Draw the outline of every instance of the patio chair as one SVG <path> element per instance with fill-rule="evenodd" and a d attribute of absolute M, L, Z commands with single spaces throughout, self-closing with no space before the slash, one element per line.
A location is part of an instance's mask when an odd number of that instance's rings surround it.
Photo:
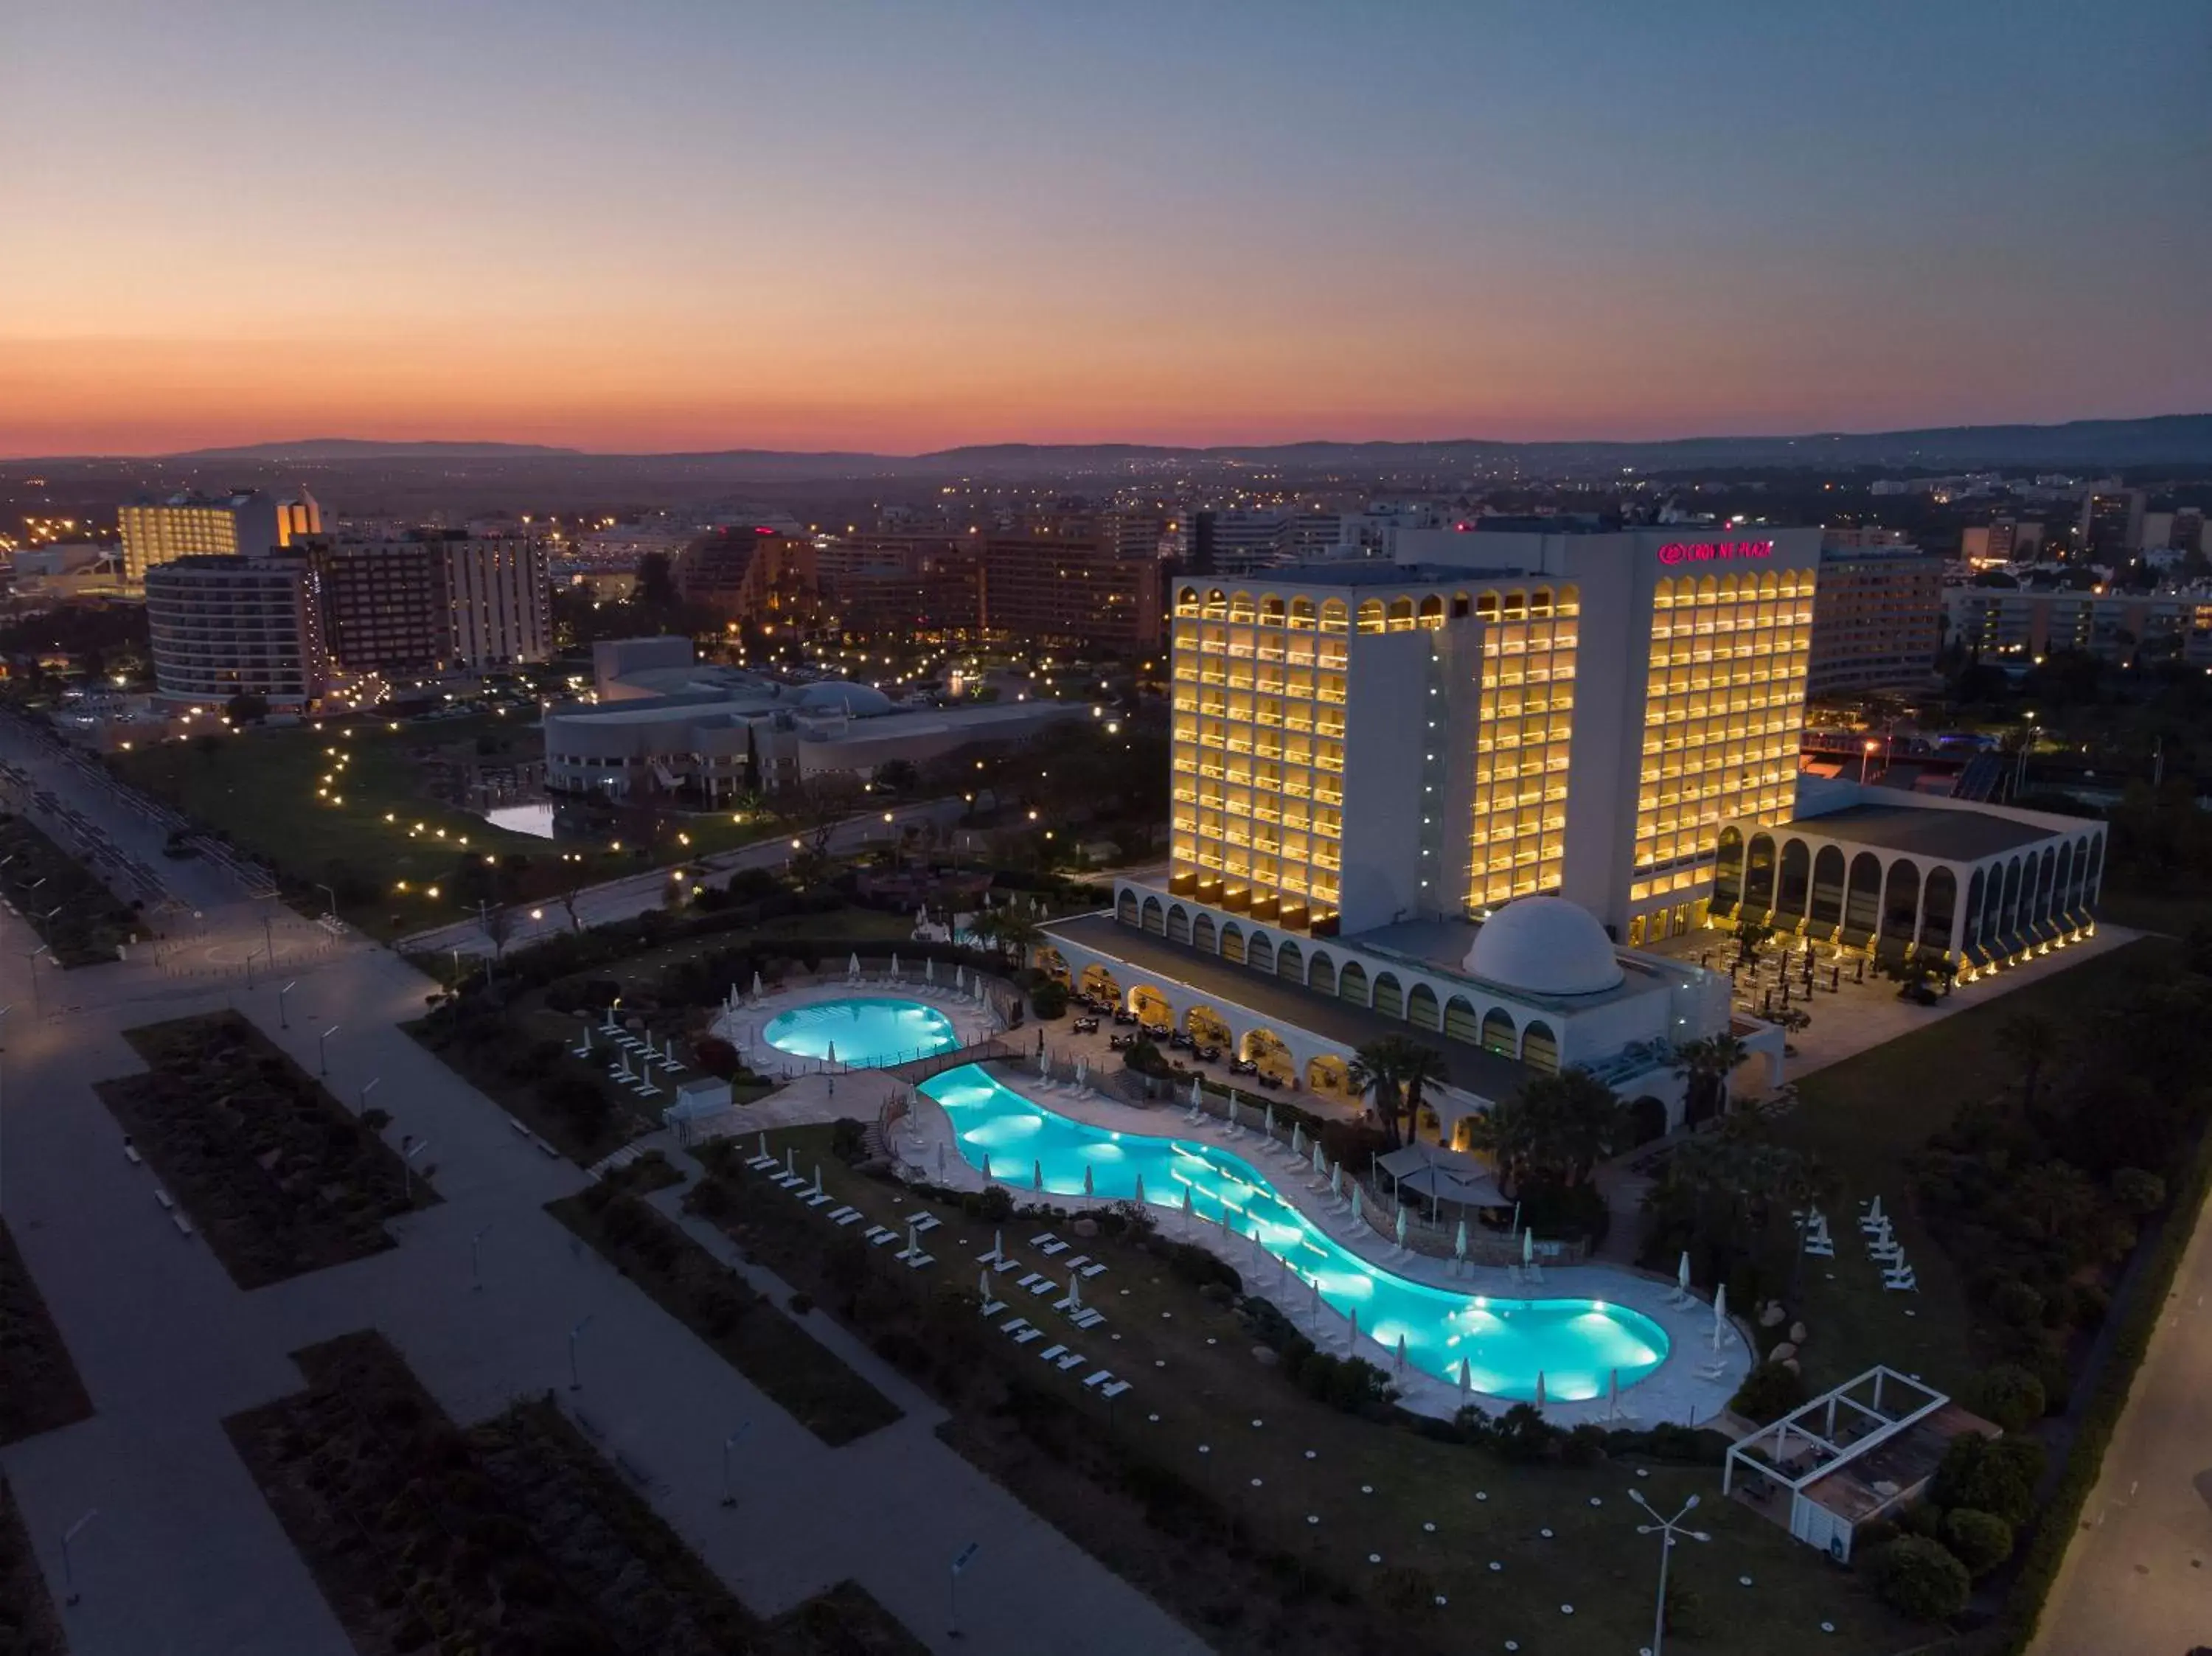
<path fill-rule="evenodd" d="M 1885 1276 L 1883 1285 L 1885 1291 L 1893 1291 L 1917 1292 L 1917 1277 L 1909 1271 L 1899 1275 Z"/>

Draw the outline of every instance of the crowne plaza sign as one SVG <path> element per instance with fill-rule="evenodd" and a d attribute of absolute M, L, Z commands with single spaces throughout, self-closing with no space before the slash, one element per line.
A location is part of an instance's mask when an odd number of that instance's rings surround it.
<path fill-rule="evenodd" d="M 1656 553 L 1658 561 L 1663 565 L 1745 559 L 1765 559 L 1772 556 L 1774 543 L 1771 540 L 1699 543 L 1670 543 L 1661 545 Z"/>

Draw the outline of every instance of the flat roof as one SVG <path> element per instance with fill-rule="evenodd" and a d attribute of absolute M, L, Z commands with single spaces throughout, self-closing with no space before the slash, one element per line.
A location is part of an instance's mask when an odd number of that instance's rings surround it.
<path fill-rule="evenodd" d="M 1661 968 L 1613 950 L 1623 974 L 1622 982 L 1588 994 L 1567 996 L 1540 992 L 1469 972 L 1464 963 L 1482 923 L 1455 916 L 1402 920 L 1340 936 L 1334 941 L 1346 948 L 1403 961 L 1437 976 L 1483 988 L 1514 1003 L 1554 1010 L 1567 1015 L 1664 988 Z M 1314 946 L 1327 946 L 1329 940 L 1316 938 Z"/>
<path fill-rule="evenodd" d="M 1519 567 L 1468 567 L 1425 563 L 1398 563 L 1384 558 L 1358 559 L 1284 565 L 1234 578 L 1237 582 L 1355 588 L 1359 587 L 1458 583 L 1488 579 L 1528 580 L 1532 573 Z M 1200 578 L 1206 585 L 1228 586 L 1229 578 L 1209 576 Z"/>
<path fill-rule="evenodd" d="M 1797 818 L 1790 825 L 1814 834 L 1900 852 L 1954 861 L 1972 861 L 2063 837 L 2065 832 L 1988 812 L 1862 803 L 1819 816 Z"/>
<path fill-rule="evenodd" d="M 1423 1034 L 1406 1022 L 1271 976 L 1262 975 L 1184 944 L 1174 943 L 1100 913 L 1054 922 L 1042 929 L 1045 935 L 1126 961 L 1138 970 L 1175 980 L 1276 1021 L 1353 1048 L 1387 1035 Z M 1433 1046 L 1443 1058 L 1451 1084 L 1493 1102 L 1515 1095 L 1537 1072 L 1519 1061 L 1438 1034 Z"/>

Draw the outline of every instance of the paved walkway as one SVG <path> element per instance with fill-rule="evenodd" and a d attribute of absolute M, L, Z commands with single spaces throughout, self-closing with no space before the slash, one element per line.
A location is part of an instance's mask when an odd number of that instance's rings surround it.
<path fill-rule="evenodd" d="M 585 1175 L 518 1138 L 497 1109 L 398 1029 L 435 986 L 386 950 L 355 943 L 301 974 L 280 1018 L 273 986 L 184 985 L 129 963 L 70 974 L 70 1012 L 29 1019 L 19 924 L 0 922 L 0 1001 L 18 1003 L 7 1028 L 4 1210 L 94 1400 L 94 1418 L 0 1451 L 56 1598 L 61 1597 L 60 1533 L 88 1509 L 100 1513 L 71 1548 L 80 1604 L 66 1612 L 73 1656 L 345 1656 L 349 1645 L 220 1429 L 222 1417 L 300 1388 L 290 1350 L 368 1325 L 391 1338 L 443 1405 L 465 1423 L 547 1387 L 587 1411 L 611 1448 L 652 1474 L 653 1504 L 757 1613 L 771 1617 L 837 1580 L 854 1577 L 934 1648 L 945 1649 L 948 1559 L 969 1540 L 982 1548 L 962 1586 L 963 1650 L 1030 1653 L 1047 1628 L 1054 1649 L 1080 1653 L 1198 1652 L 1200 1641 L 984 1477 L 933 1435 L 941 1416 L 901 1377 L 832 1328 L 829 1339 L 908 1413 L 902 1422 L 842 1449 L 827 1449 L 542 1211 L 544 1202 L 581 1187 Z M 121 1028 L 234 1004 L 313 1071 L 319 1032 L 328 1028 L 329 1085 L 351 1107 L 368 1083 L 400 1132 L 427 1140 L 443 1204 L 396 1223 L 394 1250 L 249 1294 L 237 1290 L 201 1241 L 179 1236 L 152 1200 L 152 1174 L 124 1161 L 117 1125 L 91 1090 L 94 1081 L 136 1069 Z M 746 1420 L 737 1507 L 720 1507 L 721 1440 Z M 246 938 L 260 929 L 251 906 L 209 912 L 211 936 Z M 567 1392 L 568 1331 L 589 1317 L 577 1349 L 584 1389 Z M 800 1117 L 828 1108 L 809 1089 L 772 1113 Z M 479 1235 L 483 1287 L 471 1286 L 471 1240 Z"/>

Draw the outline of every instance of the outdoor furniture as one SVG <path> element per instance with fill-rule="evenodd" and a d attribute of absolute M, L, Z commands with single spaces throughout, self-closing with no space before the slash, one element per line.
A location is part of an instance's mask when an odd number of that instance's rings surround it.
<path fill-rule="evenodd" d="M 872 1246 L 884 1246 L 899 1240 L 897 1233 L 884 1228 L 878 1228 L 877 1233 L 870 1235 L 869 1239 Z"/>
<path fill-rule="evenodd" d="M 1104 1314 L 1094 1308 L 1085 1307 L 1070 1319 L 1078 1327 L 1087 1330 L 1097 1326 L 1105 1321 Z"/>
<path fill-rule="evenodd" d="M 1087 1278 L 1092 1278 L 1106 1271 L 1107 1266 L 1102 1262 L 1093 1262 L 1082 1269 L 1081 1274 Z"/>
<path fill-rule="evenodd" d="M 807 1194 L 802 1198 L 807 1206 L 817 1208 L 835 1199 L 829 1192 L 814 1192 Z"/>
<path fill-rule="evenodd" d="M 1006 1302 L 996 1301 L 985 1301 L 981 1307 L 981 1313 L 986 1320 L 994 1318 L 1006 1308 Z"/>
<path fill-rule="evenodd" d="M 1024 1346 L 1042 1336 L 1042 1331 L 1033 1326 L 1024 1328 L 1024 1331 L 1013 1336 L 1016 1344 Z"/>
<path fill-rule="evenodd" d="M 860 1222 L 866 1216 L 857 1210 L 851 1210 L 842 1216 L 836 1217 L 835 1222 L 840 1228 Z"/>
<path fill-rule="evenodd" d="M 1037 1354 L 1042 1359 L 1048 1360 L 1055 1359 L 1066 1352 L 1067 1349 L 1064 1344 L 1055 1344 Z"/>
<path fill-rule="evenodd" d="M 993 1268 L 994 1273 L 1001 1273 L 1019 1268 L 1019 1261 L 1012 1259 L 1002 1258 L 994 1262 Z"/>
<path fill-rule="evenodd" d="M 193 1234 L 193 1228 L 188 1217 L 180 1211 L 171 1214 L 173 1222 L 179 1234 L 187 1236 Z"/>
<path fill-rule="evenodd" d="M 1065 1268 L 1072 1271 L 1078 1270 L 1090 1262 L 1088 1255 L 1076 1255 L 1065 1262 Z"/>
<path fill-rule="evenodd" d="M 1115 1380 L 1112 1384 L 1102 1386 L 1100 1395 L 1110 1399 L 1115 1398 L 1131 1389 L 1131 1382 L 1125 1380 Z"/>
<path fill-rule="evenodd" d="M 127 1161 L 133 1166 L 143 1165 L 143 1159 L 140 1153 L 132 1145 L 126 1143 L 124 1147 L 124 1153 Z"/>
<path fill-rule="evenodd" d="M 1015 1286 L 1024 1289 L 1030 1288 L 1041 1279 L 1039 1273 L 1032 1271 L 1023 1277 Z"/>
<path fill-rule="evenodd" d="M 1110 1370 L 1100 1369 L 1089 1375 L 1083 1383 L 1085 1389 L 1095 1389 L 1113 1377 Z"/>
<path fill-rule="evenodd" d="M 1031 1326 L 1024 1319 L 1017 1318 L 1000 1326 L 1001 1331 L 1010 1337 L 1017 1336 L 1022 1331 Z"/>
<path fill-rule="evenodd" d="M 848 1204 L 842 1205 L 825 1216 L 834 1222 L 842 1222 L 848 1214 L 857 1211 Z"/>
<path fill-rule="evenodd" d="M 1063 1373 L 1080 1366 L 1088 1361 L 1081 1354 L 1070 1350 L 1056 1361 L 1056 1365 Z"/>
<path fill-rule="evenodd" d="M 172 1210 L 174 1206 L 173 1198 L 162 1188 L 156 1186 L 153 1193 L 157 1204 L 165 1210 Z"/>
<path fill-rule="evenodd" d="M 1033 1295 L 1040 1295 L 1051 1292 L 1056 1285 L 1053 1278 L 1039 1277 L 1029 1288 Z"/>
<path fill-rule="evenodd" d="M 927 1253 L 908 1252 L 896 1256 L 902 1259 L 909 1270 L 919 1270 L 933 1263 L 933 1256 Z"/>
<path fill-rule="evenodd" d="M 1037 1234 L 1030 1239 L 1032 1247 L 1042 1247 L 1057 1240 L 1052 1232 L 1047 1231 Z"/>
<path fill-rule="evenodd" d="M 1054 1239 L 1045 1243 L 1040 1244 L 1040 1250 L 1048 1257 L 1054 1256 L 1067 1250 L 1069 1245 Z"/>
<path fill-rule="evenodd" d="M 1917 1292 L 1917 1277 L 1909 1271 L 1899 1275 L 1885 1276 L 1883 1285 L 1885 1291 L 1895 1291 Z"/>

